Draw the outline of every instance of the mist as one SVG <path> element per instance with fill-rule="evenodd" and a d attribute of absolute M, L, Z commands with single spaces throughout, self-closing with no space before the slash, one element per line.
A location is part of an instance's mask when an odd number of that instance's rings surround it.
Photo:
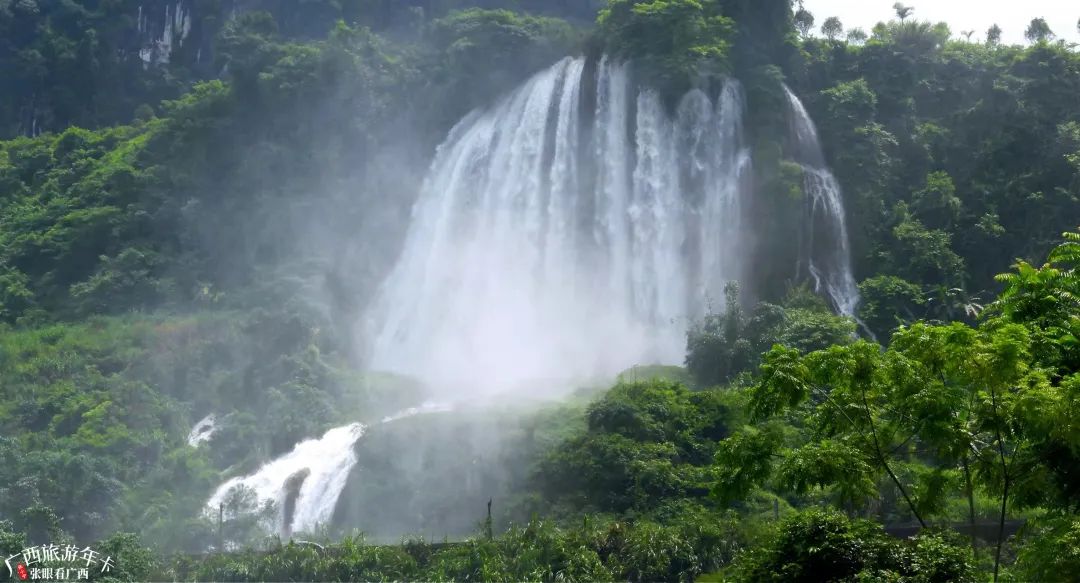
<path fill-rule="evenodd" d="M 461 537 L 471 532 L 483 502 L 527 488 L 528 468 L 537 462 L 514 451 L 532 408 L 565 399 L 582 387 L 610 385 L 619 373 L 639 365 L 682 365 L 688 328 L 731 283 L 747 276 L 755 248 L 748 210 L 754 203 L 750 153 L 743 143 L 744 94 L 737 79 L 692 89 L 670 107 L 654 90 L 638 85 L 627 63 L 605 58 L 565 58 L 494 101 L 476 108 L 453 127 L 435 153 L 422 181 L 404 181 L 418 189 L 408 214 L 392 211 L 405 197 L 389 202 L 364 196 L 358 203 L 369 212 L 351 237 L 316 220 L 303 244 L 307 256 L 335 256 L 337 270 L 327 295 L 306 294 L 329 321 L 351 321 L 351 355 L 364 371 L 417 380 L 424 398 L 395 413 L 368 409 L 363 420 L 314 436 L 276 460 L 221 485 L 206 506 L 210 515 L 225 504 L 234 486 L 254 490 L 253 499 L 273 503 L 264 520 L 282 537 L 331 525 L 338 533 L 357 528 L 382 541 L 415 534 Z M 803 255 L 818 288 L 841 312 L 851 314 L 857 304 L 838 188 L 829 176 L 813 124 L 798 98 L 788 90 L 794 155 L 807 158 L 806 179 L 812 193 Z M 406 168 L 401 147 L 383 149 L 371 171 L 385 185 Z M 353 273 L 345 267 L 358 257 L 365 258 Z M 521 507 L 501 508 L 505 520 Z"/>

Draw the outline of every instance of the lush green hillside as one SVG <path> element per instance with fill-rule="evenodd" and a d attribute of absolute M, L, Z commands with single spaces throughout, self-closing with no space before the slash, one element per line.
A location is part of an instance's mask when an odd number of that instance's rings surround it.
<path fill-rule="evenodd" d="M 1078 570 L 1080 353 L 1080 51 L 1034 34 L 1030 47 L 956 39 L 946 28 L 905 16 L 844 40 L 833 22 L 820 39 L 806 35 L 807 14 L 785 0 L 672 0 L 588 2 L 343 1 L 325 2 L 120 2 L 0 0 L 0 282 L 0 552 L 15 555 L 27 544 L 91 544 L 120 558 L 116 580 L 894 580 L 898 581 L 1051 580 Z M 523 406 L 418 419 L 374 433 L 357 454 L 382 471 L 376 480 L 350 483 L 331 528 L 311 536 L 322 546 L 269 539 L 255 506 L 239 499 L 219 523 L 201 512 L 214 487 L 343 422 L 375 419 L 424 400 L 423 389 L 410 380 L 363 373 L 356 323 L 402 243 L 412 204 L 435 147 L 458 119 L 565 55 L 606 53 L 634 61 L 636 80 L 671 97 L 734 75 L 746 88 L 762 261 L 717 311 L 690 327 L 685 368 L 634 368 L 605 390 L 581 392 L 561 405 Z M 805 99 L 842 186 L 861 293 L 860 322 L 834 315 L 798 276 L 794 233 L 806 202 L 798 167 L 790 159 L 783 82 Z M 374 545 L 341 525 L 387 523 L 422 536 L 424 527 L 465 540 Z M 187 35 L 159 60 L 166 7 L 192 19 Z M 207 447 L 188 444 L 191 425 L 213 411 L 219 424 Z M 425 471 L 472 487 L 421 480 Z M 209 547 L 252 550 L 201 556 Z M 916 538 L 893 536 L 918 526 Z"/>
<path fill-rule="evenodd" d="M 875 331 L 882 335 L 894 324 L 888 317 L 963 319 L 968 308 L 986 303 L 995 288 L 992 278 L 1018 257 L 1037 262 L 1055 242 L 1060 232 L 1074 228 L 1080 213 L 1080 114 L 1073 98 L 1080 89 L 1080 60 L 1074 47 L 1044 41 L 1025 47 L 949 39 L 947 30 L 911 21 L 880 26 L 865 43 L 813 40 L 806 42 L 806 68 L 791 75 L 810 99 L 834 168 L 845 188 L 849 215 L 856 230 L 853 243 L 866 297 L 864 320 L 879 322 Z M 920 298 L 908 284 L 921 288 Z"/>

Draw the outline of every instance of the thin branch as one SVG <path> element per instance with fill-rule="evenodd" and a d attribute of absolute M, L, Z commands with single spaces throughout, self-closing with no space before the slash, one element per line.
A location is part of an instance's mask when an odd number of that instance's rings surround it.
<path fill-rule="evenodd" d="M 873 439 L 873 444 L 877 453 L 879 460 L 903 496 L 913 514 L 924 529 L 928 526 L 916 508 L 910 497 L 898 478 L 888 463 L 881 449 L 872 415 L 866 394 L 866 390 L 864 386 L 860 386 L 861 393 L 864 406 Z"/>
<path fill-rule="evenodd" d="M 902 442 L 897 446 L 890 451 L 890 455 L 894 454 L 905 446 L 915 437 L 916 437 L 921 429 L 921 425 L 926 422 L 924 420 L 919 422 L 919 426 L 914 433 L 910 435 Z"/>

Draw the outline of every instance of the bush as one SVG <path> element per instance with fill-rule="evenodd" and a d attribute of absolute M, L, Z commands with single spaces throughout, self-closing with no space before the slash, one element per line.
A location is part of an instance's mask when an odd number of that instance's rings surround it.
<path fill-rule="evenodd" d="M 878 524 L 863 520 L 851 520 L 838 512 L 827 510 L 809 510 L 788 516 L 779 526 L 777 532 L 760 547 L 741 554 L 733 569 L 734 580 L 759 582 L 772 581 L 781 582 L 862 580 L 869 581 L 974 581 L 974 567 L 968 550 L 948 536 L 937 534 L 924 534 L 906 542 L 889 537 Z"/>
<path fill-rule="evenodd" d="M 711 465 L 717 441 L 727 436 L 740 410 L 737 394 L 717 391 L 692 391 L 681 385 L 661 380 L 639 383 L 620 383 L 588 408 L 586 415 L 587 429 L 555 447 L 540 463 L 535 478 L 548 499 L 566 501 L 578 509 L 606 512 L 647 511 L 667 499 L 685 497 L 703 499 L 707 497 L 711 480 Z"/>

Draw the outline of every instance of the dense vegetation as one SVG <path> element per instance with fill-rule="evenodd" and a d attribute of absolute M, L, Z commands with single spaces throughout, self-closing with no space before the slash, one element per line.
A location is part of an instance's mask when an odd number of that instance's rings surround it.
<path fill-rule="evenodd" d="M 0 0 L 0 295 L 0 550 L 14 555 L 26 544 L 94 541 L 120 558 L 113 579 L 286 580 L 559 580 L 840 580 L 965 581 L 978 579 L 1055 580 L 1080 570 L 1080 437 L 1075 428 L 1080 395 L 1080 52 L 1032 22 L 1027 46 L 1004 46 L 992 28 L 984 42 L 914 18 L 907 6 L 867 34 L 824 19 L 820 38 L 809 34 L 814 16 L 784 0 L 670 0 L 589 2 L 335 1 L 243 3 L 186 1 L 171 6 L 194 16 L 188 36 L 160 59 L 163 2 L 108 2 Z M 633 59 L 641 81 L 672 95 L 732 74 L 744 81 L 760 199 L 753 208 L 768 261 L 688 333 L 686 368 L 629 370 L 610 390 L 580 395 L 563 406 L 483 421 L 512 447 L 471 452 L 514 469 L 483 475 L 477 491 L 452 503 L 476 507 L 474 536 L 455 545 L 412 539 L 398 545 L 368 544 L 360 533 L 311 535 L 326 546 L 266 539 L 256 506 L 239 496 L 221 524 L 201 515 L 208 493 L 227 475 L 242 473 L 337 424 L 384 415 L 420 401 L 423 391 L 408 380 L 362 373 L 352 323 L 393 257 L 431 150 L 456 120 L 564 54 L 605 52 Z M 803 216 L 801 177 L 788 157 L 781 81 L 803 96 L 818 125 L 830 165 L 843 185 L 862 302 L 858 321 L 836 316 L 799 278 L 791 236 Z M 430 515 L 434 507 L 394 500 L 404 478 L 387 477 L 341 512 Z M 409 432 L 453 472 L 454 421 Z M 209 448 L 188 445 L 191 424 L 213 410 L 221 416 Z M 257 550 L 200 556 L 211 543 Z M 495 512 L 484 519 L 482 501 L 495 497 Z"/>

